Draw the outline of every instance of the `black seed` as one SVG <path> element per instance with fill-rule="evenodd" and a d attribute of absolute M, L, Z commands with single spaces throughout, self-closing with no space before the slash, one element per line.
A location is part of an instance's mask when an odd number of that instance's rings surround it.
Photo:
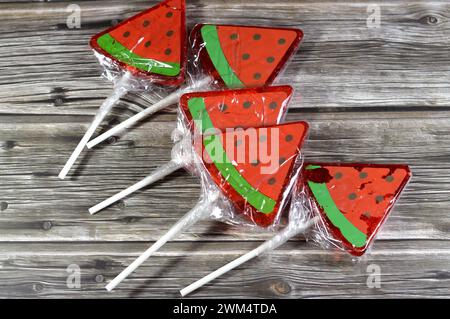
<path fill-rule="evenodd" d="M 370 212 L 364 212 L 364 214 L 363 215 L 368 218 L 371 216 Z"/>
<path fill-rule="evenodd" d="M 286 162 L 286 158 L 282 157 L 279 159 L 279 164 L 281 165 L 285 163 Z"/>
<path fill-rule="evenodd" d="M 254 34 L 253 37 L 254 40 L 260 40 L 261 39 L 261 35 L 259 34 Z"/>
<path fill-rule="evenodd" d="M 358 196 L 354 193 L 350 193 L 348 196 L 349 199 L 352 200 L 356 199 L 357 197 Z"/>
<path fill-rule="evenodd" d="M 251 102 L 247 101 L 243 103 L 243 107 L 246 109 L 250 108 L 252 104 Z"/>
<path fill-rule="evenodd" d="M 360 172 L 359 176 L 362 180 L 363 179 L 367 178 L 368 174 L 365 172 Z"/>
<path fill-rule="evenodd" d="M 255 73 L 253 77 L 255 78 L 253 79 L 260 79 L 261 78 L 261 74 L 259 73 Z"/>
<path fill-rule="evenodd" d="M 250 57 L 251 56 L 247 53 L 246 53 L 242 55 L 242 59 L 244 60 L 248 60 Z"/>
<path fill-rule="evenodd" d="M 384 199 L 384 196 L 380 195 L 377 195 L 375 199 L 377 204 L 381 203 Z"/>
<path fill-rule="evenodd" d="M 225 112 L 228 108 L 229 107 L 225 104 L 221 104 L 219 107 L 220 111 Z"/>
<path fill-rule="evenodd" d="M 259 138 L 259 141 L 262 143 L 267 141 L 267 137 L 265 135 L 261 135 Z"/>
<path fill-rule="evenodd" d="M 390 175 L 385 178 L 386 182 L 389 182 L 390 183 L 394 181 L 394 177 L 391 175 Z"/>
<path fill-rule="evenodd" d="M 275 60 L 276 59 L 272 56 L 269 57 L 265 60 L 269 63 L 273 63 Z"/>
<path fill-rule="evenodd" d="M 236 40 L 238 38 L 238 34 L 234 33 L 230 35 L 230 39 L 232 40 Z"/>
<path fill-rule="evenodd" d="M 172 18 L 173 14 L 172 12 L 168 12 L 166 15 L 166 17 L 170 18 L 171 16 Z"/>
<path fill-rule="evenodd" d="M 170 30 L 165 34 L 170 37 L 171 36 L 175 33 L 174 32 L 173 30 Z"/>
<path fill-rule="evenodd" d="M 289 142 L 293 140 L 293 136 L 289 134 L 289 135 L 286 136 L 285 139 L 288 143 Z"/>
<path fill-rule="evenodd" d="M 145 47 L 147 47 L 151 46 L 151 41 L 148 41 L 145 43 Z"/>
<path fill-rule="evenodd" d="M 276 183 L 276 179 L 274 178 L 270 178 L 268 182 L 269 185 L 274 185 Z"/>
<path fill-rule="evenodd" d="M 150 25 L 150 21 L 149 20 L 145 20 L 143 23 L 143 27 L 148 27 Z"/>
<path fill-rule="evenodd" d="M 274 101 L 269 104 L 269 108 L 273 110 L 277 108 L 278 106 L 277 102 Z"/>
<path fill-rule="evenodd" d="M 130 36 L 130 32 L 128 31 L 127 31 L 122 35 L 126 38 Z"/>
<path fill-rule="evenodd" d="M 337 172 L 334 177 L 336 179 L 341 179 L 343 175 L 341 172 Z"/>
<path fill-rule="evenodd" d="M 280 38 L 278 41 L 278 44 L 282 45 L 286 43 L 286 40 L 284 38 Z"/>
<path fill-rule="evenodd" d="M 165 54 L 168 55 L 170 55 L 172 52 L 172 50 L 168 48 L 168 49 L 165 50 Z"/>
<path fill-rule="evenodd" d="M 259 161 L 257 160 L 255 160 L 251 162 L 251 165 L 256 167 L 257 166 L 259 165 Z"/>

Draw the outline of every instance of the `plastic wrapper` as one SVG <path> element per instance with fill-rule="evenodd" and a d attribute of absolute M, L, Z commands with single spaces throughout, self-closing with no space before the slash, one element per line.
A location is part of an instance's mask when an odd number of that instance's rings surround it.
<path fill-rule="evenodd" d="M 298 219 L 303 220 L 310 218 L 318 217 L 317 226 L 310 233 L 309 238 L 320 245 L 327 247 L 333 246 L 346 251 L 356 256 L 364 254 L 370 247 L 376 235 L 387 218 L 399 196 L 411 177 L 411 173 L 408 166 L 402 165 L 348 164 L 324 163 L 309 163 L 304 166 L 302 177 L 299 181 L 293 203 L 293 209 L 300 203 L 299 208 L 295 213 Z"/>
<path fill-rule="evenodd" d="M 291 56 L 295 53 L 303 37 L 302 30 L 291 28 L 286 28 L 234 25 L 197 24 L 193 29 L 190 38 L 190 45 L 192 52 L 190 59 L 193 70 L 189 76 L 194 79 L 209 76 L 216 81 L 218 86 L 224 88 L 246 88 L 263 86 L 271 84 L 283 70 Z"/>
<path fill-rule="evenodd" d="M 293 184 L 299 172 L 302 162 L 300 152 L 308 127 L 305 122 L 296 122 L 274 126 L 232 131 L 200 137 L 196 140 L 196 165 L 201 174 L 206 174 L 210 179 L 202 178 L 208 185 L 212 183 L 218 187 L 228 202 L 233 204 L 233 210 L 226 206 L 222 209 L 214 211 L 212 217 L 234 224 L 240 223 L 267 228 L 273 228 L 277 226 L 280 218 L 280 214 L 289 198 Z"/>
<path fill-rule="evenodd" d="M 153 89 L 159 86 L 178 86 L 184 82 L 187 57 L 185 6 L 185 0 L 166 0 L 149 9 L 142 12 L 92 37 L 90 44 L 105 71 L 105 77 L 118 84 L 120 78 L 127 72 L 132 75 L 124 85 L 129 90 L 135 91 Z"/>
<path fill-rule="evenodd" d="M 306 136 L 308 126 L 305 122 L 291 123 L 275 126 L 283 120 L 292 91 L 288 85 L 262 88 L 185 94 L 180 101 L 181 111 L 178 132 L 185 132 L 180 153 L 173 156 L 191 164 L 187 167 L 197 175 L 202 177 L 202 184 L 205 190 L 211 189 L 210 185 L 216 185 L 223 195 L 222 205 L 218 205 L 212 212 L 211 217 L 231 223 L 243 223 L 263 227 L 276 226 L 279 220 L 279 216 L 292 187 L 291 181 L 295 179 L 301 165 L 300 149 Z M 189 149 L 185 140 L 191 140 L 192 149 L 189 157 L 192 161 L 187 161 L 185 149 Z M 233 205 L 227 205 L 230 201 Z"/>
<path fill-rule="evenodd" d="M 175 161 L 185 163 L 188 168 L 194 169 L 192 165 L 194 158 L 192 151 L 192 147 L 194 135 L 208 135 L 223 131 L 227 129 L 243 129 L 245 128 L 270 126 L 284 121 L 293 92 L 292 86 L 273 86 L 248 89 L 239 89 L 218 91 L 196 92 L 185 94 L 180 98 L 177 126 L 172 135 L 172 139 L 176 145 L 172 153 L 172 157 Z M 192 113 L 189 105 L 196 102 L 205 106 L 205 111 L 210 114 L 213 119 L 213 127 L 206 131 L 196 130 L 193 115 L 198 116 L 198 113 Z"/>
<path fill-rule="evenodd" d="M 184 0 L 166 0 L 157 5 L 126 20 L 119 24 L 96 35 L 91 39 L 90 43 L 100 62 L 105 69 L 105 73 L 114 83 L 114 91 L 100 107 L 88 129 L 78 144 L 59 174 L 59 178 L 64 179 L 91 138 L 100 124 L 118 101 L 130 91 L 151 90 L 160 97 L 167 95 L 167 91 L 173 90 L 175 86 L 180 85 L 185 79 L 187 49 L 186 40 L 185 5 Z M 150 113 L 159 109 L 155 108 Z"/>

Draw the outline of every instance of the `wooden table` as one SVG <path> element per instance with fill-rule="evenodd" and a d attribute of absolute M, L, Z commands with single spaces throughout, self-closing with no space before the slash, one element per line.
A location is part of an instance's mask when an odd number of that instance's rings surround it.
<path fill-rule="evenodd" d="M 200 223 L 170 243 L 111 294 L 105 293 L 105 285 L 198 201 L 199 181 L 184 172 L 180 172 L 94 216 L 89 216 L 88 208 L 143 177 L 170 158 L 170 135 L 174 126 L 175 108 L 157 115 L 120 138 L 84 155 L 69 179 L 60 181 L 57 174 L 86 129 L 102 100 L 111 93 L 112 84 L 99 76 L 102 70 L 87 44 L 91 35 L 147 7 L 156 1 L 78 1 L 81 11 L 81 28 L 69 29 L 66 24 L 67 7 L 75 1 L 14 1 L 0 4 L 0 33 L 0 297 L 177 297 L 179 289 L 260 244 L 268 235 L 247 233 L 241 229 L 207 221 Z M 450 4 L 446 1 L 376 1 L 382 17 L 378 29 L 369 16 L 378 10 L 366 1 L 348 1 L 335 4 L 330 1 L 289 1 L 266 4 L 251 0 L 209 1 L 188 1 L 189 23 L 204 22 L 263 24 L 301 27 L 306 34 L 302 47 L 279 81 L 295 86 L 296 92 L 288 120 L 308 120 L 311 126 L 310 139 L 303 154 L 310 160 L 327 161 L 399 162 L 411 164 L 414 177 L 379 236 L 371 253 L 358 262 L 340 253 L 324 250 L 297 238 L 269 255 L 253 260 L 195 293 L 192 297 L 270 297 L 293 298 L 342 297 L 450 297 L 450 21 Z M 128 94 L 105 123 L 102 130 L 149 105 L 155 97 L 150 94 Z M 67 286 L 68 268 L 81 271 L 80 287 Z M 381 270 L 381 288 L 369 288 L 371 270 Z"/>

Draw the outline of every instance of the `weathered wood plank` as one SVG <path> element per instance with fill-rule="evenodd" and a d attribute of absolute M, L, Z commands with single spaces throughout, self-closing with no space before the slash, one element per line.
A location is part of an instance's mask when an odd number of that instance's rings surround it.
<path fill-rule="evenodd" d="M 82 160 L 81 166 L 75 170 L 76 179 L 61 181 L 57 179 L 57 173 L 87 126 L 81 123 L 52 123 L 52 117 L 40 117 L 39 123 L 2 123 L 2 133 L 3 147 L 0 152 L 0 164 L 4 170 L 0 187 L 1 200 L 9 206 L 0 215 L 2 239 L 8 241 L 115 240 L 155 240 L 172 224 L 196 203 L 199 193 L 199 185 L 196 179 L 182 172 L 132 196 L 96 216 L 90 216 L 86 210 L 91 206 L 138 180 L 170 158 L 170 133 L 173 127 L 174 115 L 167 114 L 144 124 L 135 129 L 114 145 L 106 145 L 86 155 Z M 304 153 L 307 159 L 326 161 L 402 162 L 411 164 L 415 175 L 380 238 L 385 239 L 413 238 L 436 239 L 448 238 L 450 223 L 449 215 L 444 213 L 449 204 L 450 185 L 448 181 L 450 173 L 449 155 L 450 137 L 449 113 L 441 113 L 438 118 L 424 119 L 421 113 L 408 112 L 406 118 L 397 118 L 396 114 L 385 113 L 353 114 L 302 113 L 297 112 L 289 115 L 288 120 L 305 119 L 311 123 L 311 134 Z M 208 222 L 197 226 L 178 239 L 191 240 L 199 236 L 205 239 L 229 240 L 246 237 L 246 233 L 235 228 L 217 229 L 211 234 Z M 249 239 L 261 238 L 260 235 L 251 235 Z M 161 117 L 172 122 L 159 121 Z"/>
<path fill-rule="evenodd" d="M 353 260 L 346 255 L 339 253 L 331 253 L 303 242 L 290 242 L 270 254 L 251 261 L 234 270 L 193 294 L 191 297 L 204 298 L 239 298 L 243 297 L 302 298 L 332 297 L 336 298 L 391 297 L 448 297 L 450 286 L 448 266 L 450 260 L 449 241 L 423 241 L 379 241 L 371 254 L 358 261 Z M 103 287 L 147 246 L 140 244 L 61 244 L 0 244 L 0 277 L 0 297 L 31 297 L 46 298 L 50 297 L 113 298 L 133 297 L 137 298 L 154 297 L 160 298 L 179 297 L 178 290 L 255 247 L 259 244 L 245 241 L 232 243 L 197 243 L 169 244 L 141 267 L 112 293 L 107 294 Z M 81 271 L 81 288 L 69 289 L 66 284 L 68 275 L 66 270 L 69 265 L 78 265 Z M 368 265 L 377 265 L 381 272 L 381 288 L 368 288 Z"/>
<path fill-rule="evenodd" d="M 280 81 L 291 83 L 301 93 L 302 102 L 299 106 L 314 108 L 337 107 L 420 107 L 431 110 L 441 107 L 449 107 L 450 60 L 448 52 L 450 42 L 448 18 L 450 14 L 450 4 L 444 1 L 422 2 L 381 2 L 382 23 L 379 29 L 367 29 L 366 20 L 368 15 L 366 2 L 342 3 L 291 1 L 285 4 L 262 4 L 256 1 L 198 2 L 189 2 L 190 21 L 195 22 L 205 21 L 227 23 L 238 22 L 302 27 L 306 35 L 302 48 Z M 9 4 L 0 4 L 0 16 L 2 23 L 9 26 L 1 30 L 0 45 L 0 66 L 2 70 L 0 77 L 0 113 L 71 114 L 92 114 L 102 99 L 110 93 L 111 84 L 98 78 L 101 69 L 86 45 L 91 35 L 107 26 L 148 6 L 148 1 L 84 1 L 78 3 L 82 10 L 82 29 L 68 30 L 65 24 L 67 2 Z"/>

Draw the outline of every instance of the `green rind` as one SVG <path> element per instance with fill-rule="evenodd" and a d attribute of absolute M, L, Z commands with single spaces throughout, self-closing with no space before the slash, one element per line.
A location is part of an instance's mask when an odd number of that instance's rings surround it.
<path fill-rule="evenodd" d="M 97 43 L 101 48 L 107 52 L 112 56 L 118 60 L 126 64 L 134 67 L 140 70 L 166 76 L 175 76 L 179 75 L 180 71 L 180 65 L 177 63 L 167 62 L 163 62 L 152 59 L 144 58 L 132 52 L 125 47 L 121 44 L 108 33 L 103 35 L 97 39 Z"/>
<path fill-rule="evenodd" d="M 240 173 L 236 169 L 229 159 L 225 151 L 218 135 L 216 134 L 203 139 L 205 149 L 216 167 L 231 186 L 250 204 L 259 211 L 265 214 L 272 213 L 276 205 L 276 201 L 260 192 L 250 185 Z M 188 106 L 191 114 L 195 122 L 196 127 L 203 133 L 214 129 L 212 122 L 206 110 L 203 98 L 191 98 L 188 102 Z"/>
<path fill-rule="evenodd" d="M 313 170 L 318 168 L 322 168 L 321 167 L 320 165 L 313 165 L 311 164 L 309 165 L 304 169 L 309 170 Z"/>
<path fill-rule="evenodd" d="M 325 183 L 316 183 L 308 180 L 308 185 L 312 192 L 319 205 L 321 206 L 331 223 L 338 228 L 344 237 L 354 246 L 359 248 L 365 246 L 367 241 L 367 236 L 353 225 L 342 213 L 338 208 L 333 200 Z"/>
<path fill-rule="evenodd" d="M 232 88 L 241 88 L 246 87 L 241 81 L 236 75 L 231 67 L 228 62 L 222 50 L 217 31 L 217 27 L 213 25 L 205 25 L 201 27 L 201 34 L 207 51 L 209 56 L 217 71 L 227 87 Z"/>

